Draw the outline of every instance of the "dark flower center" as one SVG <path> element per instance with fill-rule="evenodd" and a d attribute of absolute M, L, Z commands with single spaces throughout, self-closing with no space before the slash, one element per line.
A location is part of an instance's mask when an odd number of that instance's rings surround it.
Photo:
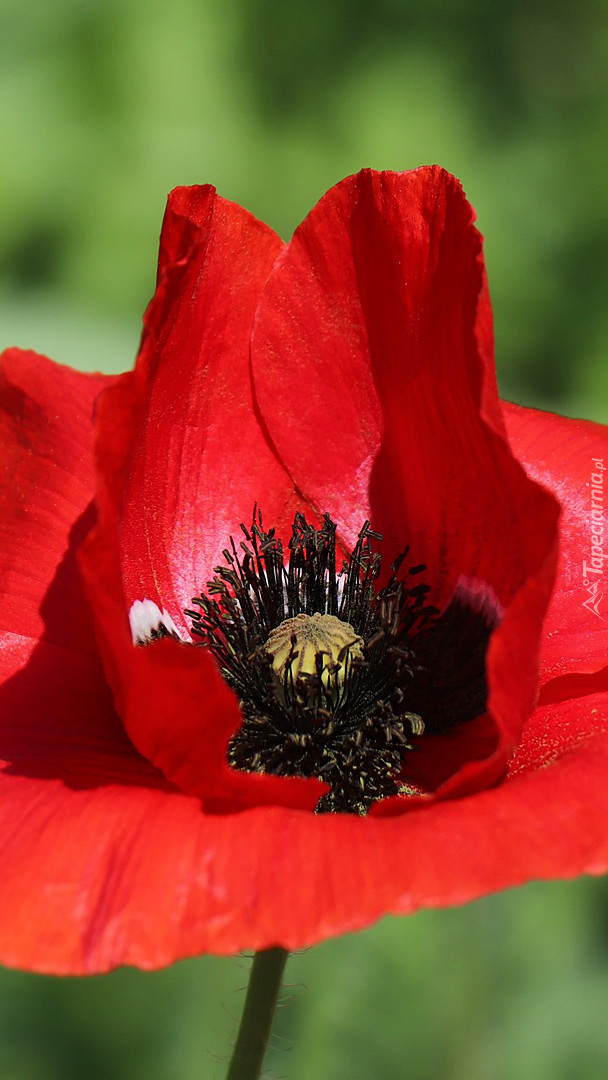
<path fill-rule="evenodd" d="M 240 525 L 244 536 L 238 547 L 233 539 L 205 592 L 192 599 L 192 633 L 213 652 L 229 685 L 238 693 L 244 722 L 228 744 L 228 761 L 235 769 L 283 775 L 320 778 L 330 789 L 319 801 L 316 810 L 365 814 L 375 801 L 410 790 L 403 780 L 405 755 L 413 750 L 411 736 L 422 736 L 429 724 L 415 702 L 428 700 L 429 672 L 416 647 L 418 641 L 438 665 L 445 650 L 438 610 L 426 602 L 430 588 L 421 578 L 425 565 L 406 566 L 407 548 L 392 565 L 388 582 L 376 589 L 382 561 L 372 545 L 383 538 L 365 522 L 351 555 L 337 568 L 335 523 L 326 514 L 319 529 L 309 524 L 301 513 L 296 514 L 287 553 L 273 528 L 265 532 L 260 511 L 255 511 L 251 528 Z M 494 620 L 485 613 L 472 615 L 477 631 L 477 658 L 454 707 L 454 724 L 485 710 L 485 649 Z M 442 733 L 451 728 L 450 713 L 440 709 Z M 454 623 L 454 604 L 450 605 L 448 627 Z M 461 621 L 456 610 L 455 633 Z"/>

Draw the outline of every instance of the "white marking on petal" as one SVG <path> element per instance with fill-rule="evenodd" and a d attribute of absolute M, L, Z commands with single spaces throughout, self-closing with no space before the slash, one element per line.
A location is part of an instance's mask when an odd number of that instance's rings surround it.
<path fill-rule="evenodd" d="M 488 626 L 492 628 L 502 621 L 504 610 L 495 592 L 490 584 L 480 579 L 460 575 L 451 602 L 456 600 L 468 607 L 476 614 L 482 617 Z"/>
<path fill-rule="evenodd" d="M 129 621 L 134 645 L 146 645 L 157 639 L 170 636 L 181 640 L 180 632 L 169 614 L 163 607 L 162 611 L 155 602 L 149 599 L 134 601 L 129 612 Z"/>

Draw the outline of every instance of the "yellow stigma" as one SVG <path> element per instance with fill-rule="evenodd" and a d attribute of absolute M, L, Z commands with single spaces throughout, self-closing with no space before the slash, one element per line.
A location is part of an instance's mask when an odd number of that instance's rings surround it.
<path fill-rule="evenodd" d="M 317 676 L 319 668 L 318 655 L 322 654 L 321 684 L 328 696 L 335 698 L 340 687 L 345 681 L 353 658 L 363 658 L 363 639 L 356 634 L 351 625 L 333 615 L 316 613 L 310 616 L 302 613 L 283 622 L 270 633 L 265 645 L 266 652 L 272 657 L 272 668 L 278 687 L 283 690 L 287 685 L 293 686 L 297 694 L 297 679 Z"/>

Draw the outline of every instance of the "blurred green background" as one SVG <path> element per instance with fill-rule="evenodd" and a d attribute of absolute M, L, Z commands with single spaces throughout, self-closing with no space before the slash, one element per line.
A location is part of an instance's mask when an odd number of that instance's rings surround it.
<path fill-rule="evenodd" d="M 573 414 L 608 420 L 608 10 L 605 0 L 502 0 L 432 0 L 422 8 L 413 0 L 311 0 L 305 5 L 282 0 L 28 0 L 0 0 L 0 339 L 87 369 L 121 370 L 132 365 L 143 309 L 153 289 L 157 241 L 166 194 L 176 184 L 208 181 L 267 221 L 285 238 L 328 186 L 364 165 L 400 169 L 437 161 L 461 177 L 484 233 L 495 314 L 499 378 L 505 397 Z M 290 1004 L 280 1011 L 267 1072 L 295 1080 L 512 1080 L 594 1080 L 608 1075 L 608 889 L 604 881 L 534 885 L 463 908 L 385 921 L 365 933 L 329 943 L 289 960 Z M 221 1078 L 242 1005 L 247 966 L 244 960 L 201 958 L 152 975 L 127 970 L 90 980 L 57 980 L 0 972 L 0 1072 L 4 1080 L 135 1080 Z"/>
<path fill-rule="evenodd" d="M 461 178 L 484 231 L 495 314 L 499 374 L 505 396 L 589 416 L 606 417 L 608 334 L 608 8 L 605 0 L 508 0 L 496 5 L 486 0 L 404 0 L 310 0 L 305 4 L 277 0 L 75 0 L 2 0 L 0 34 L 0 210 L 0 339 L 34 347 L 72 364 L 118 370 L 130 366 L 137 342 L 140 316 L 153 288 L 158 234 L 167 193 L 176 184 L 208 182 L 270 223 L 285 239 L 329 185 L 364 166 L 399 169 L 437 161 Z"/>

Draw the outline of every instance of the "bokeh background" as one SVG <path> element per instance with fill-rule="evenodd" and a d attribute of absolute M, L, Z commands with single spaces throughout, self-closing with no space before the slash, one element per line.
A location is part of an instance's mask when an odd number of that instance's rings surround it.
<path fill-rule="evenodd" d="M 270 223 L 285 239 L 326 188 L 362 166 L 401 169 L 438 161 L 462 179 L 484 233 L 495 314 L 499 380 L 505 397 L 594 419 L 608 420 L 608 10 L 605 0 L 427 0 L 307 0 L 27 0 L 0 0 L 0 343 L 31 347 L 84 369 L 123 370 L 133 363 L 143 310 L 153 288 L 158 235 L 166 194 L 175 184 L 208 182 Z M 600 880 L 532 885 L 461 909 L 386 920 L 363 934 L 336 940 L 291 959 L 267 1074 L 298 1080 L 512 1080 L 595 1080 L 608 1074 L 608 887 Z M 60 980 L 0 971 L 0 1072 L 5 1080 L 187 1080 L 221 1078 L 242 1005 L 248 965 L 244 959 L 200 958 L 152 975 L 127 970 L 88 980 Z"/>

